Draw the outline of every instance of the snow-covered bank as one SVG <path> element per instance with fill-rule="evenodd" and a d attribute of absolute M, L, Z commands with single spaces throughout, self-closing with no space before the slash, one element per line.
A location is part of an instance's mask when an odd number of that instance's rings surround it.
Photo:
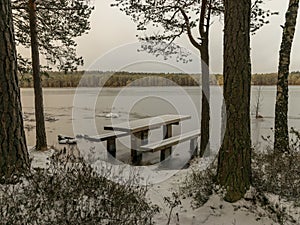
<path fill-rule="evenodd" d="M 214 193 L 210 196 L 208 201 L 202 206 L 198 208 L 194 208 L 191 203 L 193 200 L 191 197 L 179 196 L 181 204 L 173 208 L 170 224 L 181 225 L 196 225 L 200 224 L 215 225 L 230 225 L 234 224 L 239 225 L 265 225 L 280 224 L 273 221 L 273 219 L 278 215 L 275 214 L 284 212 L 291 217 L 281 224 L 300 224 L 299 208 L 295 207 L 292 202 L 285 201 L 277 195 L 265 194 L 269 202 L 264 208 L 257 202 L 253 196 L 256 194 L 253 188 L 248 194 L 246 200 L 244 199 L 232 204 L 222 200 L 221 193 Z M 173 174 L 171 177 L 161 182 L 153 184 L 148 187 L 147 198 L 150 202 L 159 206 L 161 211 L 155 215 L 154 220 L 158 225 L 166 225 L 167 223 L 170 211 L 170 206 L 165 202 L 165 197 L 169 197 L 172 201 L 172 193 L 180 193 L 180 188 L 188 175 L 190 175 L 195 170 L 205 170 L 212 161 L 213 155 L 212 158 L 207 157 L 193 160 L 188 168 L 182 169 Z M 48 165 L 50 157 L 54 150 L 50 150 L 46 152 L 38 152 L 31 149 L 30 154 L 32 161 L 33 167 L 40 167 L 44 168 Z M 276 213 L 271 213 L 274 209 Z M 96 165 L 101 167 L 101 164 Z M 105 168 L 110 170 L 110 167 Z"/>
<path fill-rule="evenodd" d="M 181 198 L 179 197 L 182 204 L 174 208 L 172 215 L 170 224 L 183 225 L 197 225 L 199 224 L 212 225 L 273 225 L 277 224 L 272 219 L 267 216 L 268 214 L 265 210 L 255 205 L 251 201 L 241 200 L 236 203 L 232 204 L 224 201 L 219 194 L 214 193 L 202 207 L 194 209 L 191 204 L 192 198 L 187 197 Z M 189 168 L 181 170 L 169 179 L 159 184 L 156 184 L 150 187 L 148 193 L 148 197 L 151 202 L 158 205 L 161 209 L 160 213 L 156 215 L 155 222 L 159 225 L 165 225 L 168 219 L 168 215 L 170 211 L 170 207 L 164 202 L 164 197 L 170 196 L 174 193 L 178 193 L 180 187 L 186 178 L 194 169 L 203 167 L 206 168 L 205 162 L 209 162 L 211 160 L 205 159 L 195 160 Z"/>

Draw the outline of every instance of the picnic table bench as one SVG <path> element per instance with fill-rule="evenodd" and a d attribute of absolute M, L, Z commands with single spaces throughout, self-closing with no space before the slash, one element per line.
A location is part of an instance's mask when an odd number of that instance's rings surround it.
<path fill-rule="evenodd" d="M 108 153 L 110 153 L 115 159 L 116 155 L 116 138 L 119 138 L 124 136 L 128 136 L 129 134 L 125 132 L 119 131 L 115 131 L 113 132 L 105 133 L 100 135 L 92 136 L 90 136 L 84 135 L 83 138 L 90 141 L 95 142 L 99 142 L 106 141 L 107 143 L 106 148 Z"/>
<path fill-rule="evenodd" d="M 164 136 L 163 139 L 168 139 L 172 137 L 172 125 L 178 125 L 182 121 L 190 119 L 192 117 L 189 115 L 162 115 L 159 116 L 130 121 L 125 122 L 117 124 L 108 125 L 103 128 L 106 130 L 111 130 L 124 132 L 129 134 L 131 139 L 131 160 L 134 165 L 139 165 L 142 159 L 142 154 L 144 150 L 141 146 L 147 146 L 148 142 L 148 136 L 149 130 L 155 129 L 163 127 L 163 132 Z M 160 160 L 162 161 L 171 155 L 172 151 L 172 145 L 176 145 L 176 140 L 170 145 L 160 149 L 161 153 L 160 154 Z M 179 138 L 179 142 L 181 137 L 176 137 Z"/>
<path fill-rule="evenodd" d="M 169 148 L 180 143 L 190 140 L 190 150 L 194 153 L 198 146 L 197 144 L 197 140 L 200 135 L 200 129 L 192 131 L 186 133 L 168 138 L 161 141 L 154 142 L 149 144 L 143 145 L 140 147 L 140 151 L 145 152 L 152 152 L 161 151 Z"/>
<path fill-rule="evenodd" d="M 172 147 L 177 144 L 190 140 L 190 150 L 196 154 L 198 146 L 198 140 L 197 140 L 200 135 L 200 130 L 196 130 L 181 134 L 182 135 L 172 136 L 172 125 L 178 125 L 182 121 L 190 119 L 192 117 L 189 115 L 160 115 L 162 116 L 151 117 L 142 119 L 134 120 L 116 124 L 108 125 L 104 127 L 105 130 L 109 130 L 113 132 L 105 133 L 100 135 L 92 136 L 88 136 L 84 135 L 83 137 L 89 141 L 98 142 L 107 141 L 107 152 L 111 154 L 114 157 L 116 157 L 116 138 L 124 137 L 129 135 L 131 143 L 131 161 L 133 165 L 140 165 L 142 158 L 142 154 L 146 152 L 155 152 L 160 151 L 160 161 L 164 160 L 171 155 L 172 151 Z M 149 130 L 155 129 L 163 127 L 163 136 L 161 141 L 154 142 L 152 143 L 148 143 L 148 136 Z"/>

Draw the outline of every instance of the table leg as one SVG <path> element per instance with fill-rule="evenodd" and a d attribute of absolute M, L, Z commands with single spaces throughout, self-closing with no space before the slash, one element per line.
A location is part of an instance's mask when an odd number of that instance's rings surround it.
<path fill-rule="evenodd" d="M 138 161 L 137 156 L 137 150 L 136 152 L 137 147 L 138 137 L 137 138 L 138 133 L 132 133 L 131 136 L 131 161 L 134 166 L 137 162 Z"/>
<path fill-rule="evenodd" d="M 142 132 L 137 132 L 139 133 L 132 133 L 131 136 L 131 161 L 133 165 L 140 165 L 140 164 L 142 160 L 142 153 L 138 151 L 138 150 L 141 145 L 142 141 L 141 142 Z"/>
<path fill-rule="evenodd" d="M 149 130 L 145 130 L 137 133 L 133 133 L 131 136 L 131 160 L 133 165 L 140 165 L 142 160 L 142 152 L 139 151 L 140 146 L 148 143 L 148 134 Z"/>
<path fill-rule="evenodd" d="M 167 148 L 163 150 L 161 150 L 160 155 L 160 159 L 161 163 L 163 161 L 170 156 L 171 156 L 172 151 L 172 147 L 168 147 L 170 148 Z M 164 135 L 163 139 L 168 139 L 166 138 L 172 137 L 172 124 L 168 124 L 170 125 L 164 125 L 163 128 L 163 135 Z"/>
<path fill-rule="evenodd" d="M 198 155 L 198 139 L 197 137 L 195 138 L 190 140 L 190 147 L 191 157 L 192 159 Z"/>
<path fill-rule="evenodd" d="M 112 157 L 116 158 L 116 139 L 114 138 L 110 138 L 108 139 L 107 140 L 107 151 Z"/>
<path fill-rule="evenodd" d="M 142 136 L 141 137 L 142 143 L 140 144 L 144 145 L 148 144 L 148 136 L 149 130 L 146 130 L 142 132 Z"/>

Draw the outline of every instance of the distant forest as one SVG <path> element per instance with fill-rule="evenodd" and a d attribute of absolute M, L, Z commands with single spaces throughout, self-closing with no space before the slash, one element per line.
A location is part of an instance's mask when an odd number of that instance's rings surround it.
<path fill-rule="evenodd" d="M 135 86 L 174 86 L 178 85 L 183 86 L 198 86 L 201 80 L 199 74 L 186 74 L 164 73 L 140 73 L 118 72 L 102 72 L 88 71 L 90 72 L 81 71 L 66 74 L 62 72 L 44 72 L 42 76 L 42 83 L 43 87 L 63 88 L 64 87 L 75 87 L 79 86 L 86 87 L 112 87 Z M 277 79 L 277 73 L 270 73 L 266 74 L 252 74 L 252 85 L 276 85 Z M 22 88 L 32 88 L 33 86 L 32 74 L 24 74 L 19 76 L 19 83 Z M 300 71 L 292 72 L 289 76 L 289 85 L 300 85 Z M 223 76 L 219 74 L 215 74 L 211 76 L 211 85 L 223 85 Z"/>

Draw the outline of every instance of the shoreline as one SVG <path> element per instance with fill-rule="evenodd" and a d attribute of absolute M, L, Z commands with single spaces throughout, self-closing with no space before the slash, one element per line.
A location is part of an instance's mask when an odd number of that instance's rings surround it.
<path fill-rule="evenodd" d="M 159 87 L 174 86 L 189 87 L 201 85 L 201 74 L 183 74 L 149 73 L 140 73 L 118 72 L 103 72 L 91 71 L 89 72 L 76 72 L 68 74 L 65 74 L 61 72 L 47 72 L 47 75 L 41 75 L 42 85 L 45 88 L 69 88 L 81 86 L 82 87 L 123 87 L 127 86 L 138 87 Z M 252 86 L 270 86 L 277 85 L 277 73 L 269 73 L 267 74 L 252 74 L 251 80 Z M 31 74 L 24 74 L 19 77 L 19 86 L 22 88 L 33 88 L 33 80 Z M 223 84 L 223 76 L 220 74 L 210 74 L 210 85 L 215 86 L 215 85 L 222 86 Z M 300 72 L 291 72 L 289 75 L 289 85 L 300 85 Z"/>

